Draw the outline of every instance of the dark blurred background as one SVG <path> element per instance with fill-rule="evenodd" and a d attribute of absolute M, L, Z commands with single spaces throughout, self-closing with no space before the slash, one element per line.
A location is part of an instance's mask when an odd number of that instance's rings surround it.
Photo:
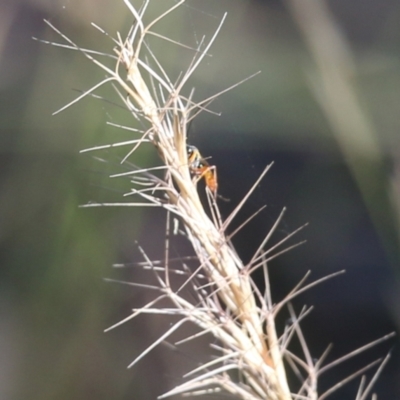
<path fill-rule="evenodd" d="M 231 201 L 220 205 L 226 217 L 269 162 L 276 162 L 237 220 L 237 225 L 258 208 L 267 203 L 261 215 L 233 239 L 241 258 L 248 260 L 284 206 L 289 208 L 274 237 L 274 244 L 307 221 L 311 224 L 296 237 L 308 242 L 270 264 L 273 296 L 277 302 L 311 269 L 313 280 L 345 268 L 346 274 L 320 285 L 295 300 L 298 313 L 304 303 L 316 308 L 302 325 L 312 353 L 317 358 L 329 343 L 335 343 L 329 361 L 397 329 L 400 318 L 399 264 L 400 160 L 400 2 L 393 0 L 318 1 L 314 0 L 190 0 L 160 25 L 157 31 L 195 48 L 203 35 L 210 38 L 226 10 L 228 17 L 210 53 L 191 80 L 198 101 L 260 70 L 261 74 L 216 100 L 211 107 L 222 116 L 203 114 L 192 123 L 188 138 L 217 168 L 221 194 Z M 95 154 L 78 154 L 84 147 L 136 138 L 132 133 L 106 125 L 110 122 L 136 127 L 128 112 L 112 103 L 119 100 L 110 87 L 95 92 L 103 99 L 87 98 L 54 117 L 52 113 L 104 78 L 104 74 L 79 53 L 35 42 L 32 37 L 63 42 L 42 20 L 47 19 L 80 46 L 110 53 L 114 44 L 89 23 L 94 22 L 115 37 L 118 30 L 124 36 L 133 19 L 121 0 L 2 0 L 0 4 L 0 47 L 1 179 L 0 362 L 0 399 L 116 399 L 153 399 L 178 383 L 183 372 L 207 357 L 207 342 L 203 339 L 186 349 L 162 346 L 129 371 L 125 367 L 168 327 L 169 319 L 141 317 L 106 334 L 103 330 L 124 317 L 147 299 L 143 290 L 103 282 L 103 278 L 138 279 L 136 270 L 112 268 L 113 263 L 139 261 L 141 257 L 134 240 L 138 240 L 150 257 L 162 257 L 164 224 L 164 213 L 130 208 L 78 208 L 88 202 L 124 201 L 122 194 L 129 190 L 129 182 L 107 177 L 127 170 L 118 163 L 126 149 Z M 321 391 L 392 349 L 392 357 L 375 387 L 380 399 L 400 399 L 400 351 L 396 338 L 331 371 L 321 379 Z M 153 37 L 151 45 L 175 80 L 194 54 Z M 154 165 L 159 161 L 150 146 L 131 160 L 138 165 Z M 333 395 L 331 399 L 355 399 L 358 380 Z M 175 2 L 153 0 L 147 21 Z M 178 256 L 188 249 L 176 247 Z M 132 1 L 138 8 L 142 1 Z"/>

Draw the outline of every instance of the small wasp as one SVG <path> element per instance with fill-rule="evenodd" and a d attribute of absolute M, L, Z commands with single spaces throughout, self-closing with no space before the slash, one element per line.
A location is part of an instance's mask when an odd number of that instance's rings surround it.
<path fill-rule="evenodd" d="M 206 186 L 210 189 L 214 196 L 216 196 L 218 186 L 216 172 L 216 167 L 209 164 L 201 155 L 199 151 L 196 147 L 191 145 L 187 145 L 187 149 L 188 161 L 189 169 L 192 174 L 198 177 L 198 180 L 204 178 Z"/>

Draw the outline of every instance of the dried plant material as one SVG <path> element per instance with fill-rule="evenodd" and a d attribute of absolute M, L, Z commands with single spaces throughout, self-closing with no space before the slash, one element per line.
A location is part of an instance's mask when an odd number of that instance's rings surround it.
<path fill-rule="evenodd" d="M 118 33 L 114 43 L 114 54 L 108 55 L 81 48 L 47 22 L 66 42 L 63 47 L 79 51 L 107 74 L 105 79 L 56 112 L 60 112 L 106 84 L 113 84 L 120 99 L 131 114 L 133 119 L 142 122 L 143 131 L 128 128 L 135 134 L 140 133 L 140 138 L 86 149 L 85 152 L 124 146 L 130 146 L 123 161 L 134 160 L 135 152 L 143 145 L 153 144 L 163 165 L 144 169 L 135 166 L 128 172 L 114 176 L 128 176 L 132 184 L 132 190 L 126 194 L 139 199 L 128 203 L 89 204 L 88 206 L 131 206 L 158 207 L 164 209 L 168 215 L 168 222 L 176 219 L 181 222 L 174 230 L 189 239 L 196 255 L 197 267 L 194 271 L 188 268 L 182 258 L 180 267 L 175 267 L 176 262 L 169 256 L 169 243 L 167 238 L 164 261 L 154 261 L 139 247 L 144 260 L 139 266 L 154 275 L 156 284 L 128 283 L 154 293 L 154 298 L 143 307 L 132 310 L 132 314 L 108 329 L 112 329 L 141 314 L 157 314 L 178 317 L 162 335 L 136 358 L 128 367 L 133 367 L 155 347 L 166 340 L 186 322 L 194 323 L 201 330 L 197 335 L 186 338 L 186 342 L 207 333 L 218 339 L 219 345 L 212 347 L 220 353 L 218 357 L 186 374 L 183 383 L 159 397 L 164 398 L 178 394 L 204 395 L 224 390 L 238 398 L 251 400 L 260 399 L 282 400 L 301 399 L 324 399 L 347 381 L 340 382 L 322 395 L 318 396 L 318 378 L 325 371 L 356 354 L 351 354 L 323 367 L 328 350 L 316 361 L 312 358 L 299 323 L 312 309 L 303 309 L 297 316 L 290 302 L 301 293 L 325 280 L 342 273 L 342 271 L 304 286 L 309 274 L 281 301 L 274 304 L 271 296 L 267 265 L 270 260 L 302 243 L 285 248 L 281 247 L 298 231 L 268 249 L 269 242 L 285 211 L 284 210 L 249 262 L 245 265 L 237 254 L 230 240 L 227 229 L 272 165 L 267 167 L 232 213 L 223 221 L 218 208 L 217 179 L 215 167 L 209 164 L 194 147 L 187 146 L 187 125 L 199 112 L 209 111 L 208 106 L 220 93 L 196 103 L 192 95 L 184 97 L 182 90 L 203 59 L 207 55 L 225 20 L 225 15 L 208 43 L 201 41 L 187 70 L 176 82 L 172 81 L 147 42 L 148 35 L 183 46 L 155 32 L 157 23 L 183 4 L 184 0 L 180 1 L 154 20 L 146 24 L 145 13 L 150 1 L 145 1 L 137 11 L 128 0 L 123 0 L 134 20 L 133 26 L 124 38 Z M 275 325 L 276 316 L 283 307 L 290 309 L 291 321 L 282 334 L 278 334 Z M 263 269 L 266 290 L 261 294 L 250 274 L 257 269 Z M 295 393 L 289 389 L 286 374 L 287 367 L 301 380 L 300 389 Z M 196 183 L 202 178 L 206 179 L 207 213 L 199 197 Z M 291 352 L 289 346 L 295 337 L 300 344 L 303 352 L 302 357 Z M 372 387 L 362 382 L 357 399 L 365 399 Z M 113 70 L 97 59 L 105 55 L 116 61 Z M 172 283 L 172 276 L 180 276 L 182 280 L 177 288 Z M 193 295 L 190 301 L 183 293 L 188 289 Z M 352 379 L 365 372 L 364 368 L 347 379 Z M 379 373 L 388 358 L 380 362 Z M 171 307 L 165 307 L 166 298 L 170 303 Z M 390 334 L 378 341 L 387 340 Z"/>

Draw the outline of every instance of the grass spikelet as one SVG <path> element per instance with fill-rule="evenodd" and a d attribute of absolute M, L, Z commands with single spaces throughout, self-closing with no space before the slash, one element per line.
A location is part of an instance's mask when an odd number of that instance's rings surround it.
<path fill-rule="evenodd" d="M 199 333 L 182 341 L 194 340 L 201 335 L 212 334 L 219 342 L 213 345 L 219 356 L 185 374 L 182 383 L 159 397 L 166 398 L 180 394 L 200 396 L 225 391 L 241 399 L 251 400 L 262 399 L 281 400 L 304 399 L 324 399 L 348 381 L 364 374 L 366 370 L 378 366 L 378 375 L 389 357 L 367 366 L 322 394 L 318 395 L 318 378 L 326 371 L 371 346 L 388 339 L 389 335 L 336 361 L 323 366 L 329 347 L 317 361 L 313 359 L 301 329 L 301 322 L 312 309 L 306 307 L 297 315 L 291 303 L 295 297 L 314 286 L 342 272 L 305 284 L 309 274 L 280 302 L 273 303 L 268 275 L 268 262 L 297 245 L 283 247 L 295 232 L 279 243 L 268 248 L 270 239 L 283 216 L 284 210 L 249 262 L 245 265 L 237 254 L 230 240 L 227 230 L 260 181 L 270 169 L 270 164 L 230 215 L 223 221 L 218 208 L 216 186 L 206 185 L 208 203 L 206 212 L 195 185 L 200 178 L 216 179 L 216 171 L 198 153 L 191 161 L 187 149 L 187 126 L 199 112 L 209 112 L 209 105 L 221 92 L 199 102 L 193 101 L 193 91 L 189 97 L 182 94 L 190 78 L 209 51 L 225 20 L 225 14 L 208 42 L 201 41 L 198 47 L 192 50 L 194 55 L 190 64 L 178 80 L 173 82 L 148 44 L 147 37 L 152 36 L 186 47 L 156 32 L 157 23 L 183 4 L 184 0 L 179 1 L 153 21 L 146 22 L 146 10 L 151 0 L 146 0 L 138 11 L 128 0 L 123 0 L 135 22 L 125 38 L 118 33 L 114 41 L 114 54 L 105 54 L 81 48 L 51 24 L 47 23 L 66 43 L 57 45 L 80 52 L 104 72 L 107 77 L 55 113 L 60 112 L 87 96 L 92 96 L 100 86 L 113 84 L 118 96 L 134 120 L 140 121 L 143 130 L 129 129 L 142 137 L 124 142 L 92 147 L 83 152 L 127 146 L 128 150 L 122 162 L 128 165 L 141 145 L 154 145 L 162 164 L 151 168 L 132 167 L 128 172 L 114 176 L 126 176 L 131 180 L 132 188 L 126 195 L 135 200 L 129 202 L 92 204 L 86 206 L 126 206 L 157 207 L 165 209 L 169 221 L 176 217 L 180 222 L 177 232 L 189 240 L 196 255 L 197 268 L 193 271 L 185 265 L 185 259 L 179 268 L 169 254 L 168 239 L 166 243 L 165 260 L 153 261 L 139 245 L 143 260 L 138 266 L 154 275 L 155 284 L 128 283 L 154 293 L 153 299 L 143 307 L 132 310 L 132 314 L 108 329 L 112 329 L 141 314 L 153 314 L 178 316 L 165 332 L 136 358 L 128 367 L 133 367 L 152 350 L 188 322 L 197 325 Z M 290 322 L 281 334 L 276 331 L 275 318 L 282 308 L 288 309 L 291 316 Z M 251 273 L 257 269 L 263 269 L 266 289 L 262 294 L 252 279 Z M 291 369 L 300 382 L 299 388 L 290 390 L 287 378 L 287 369 Z M 366 399 L 372 387 L 362 379 L 357 399 Z M 297 356 L 289 348 L 294 339 L 299 342 L 303 353 Z M 101 61 L 105 57 L 114 61 L 113 69 Z M 172 282 L 173 275 L 181 278 L 178 288 Z M 187 289 L 193 294 L 189 299 L 184 294 Z M 165 307 L 165 300 L 169 301 L 170 307 Z"/>

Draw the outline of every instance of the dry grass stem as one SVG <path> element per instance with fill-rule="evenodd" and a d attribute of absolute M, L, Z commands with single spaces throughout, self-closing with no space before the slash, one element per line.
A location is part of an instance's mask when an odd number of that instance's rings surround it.
<path fill-rule="evenodd" d="M 124 283 L 155 293 L 151 301 L 108 329 L 112 329 L 141 314 L 150 314 L 179 316 L 166 331 L 134 360 L 129 367 L 134 366 L 153 349 L 166 340 L 186 322 L 194 323 L 199 329 L 199 333 L 179 342 L 194 340 L 201 335 L 212 334 L 220 344 L 212 347 L 220 356 L 186 373 L 183 383 L 159 397 L 164 398 L 179 394 L 203 395 L 225 391 L 238 398 L 251 400 L 262 399 L 280 400 L 303 399 L 323 399 L 344 384 L 346 380 L 319 396 L 318 391 L 318 379 L 321 373 L 359 352 L 353 353 L 321 368 L 326 351 L 317 362 L 313 359 L 300 325 L 301 321 L 312 309 L 304 309 L 297 316 L 290 302 L 297 296 L 317 284 L 342 272 L 318 280 L 303 287 L 308 275 L 282 300 L 275 305 L 271 297 L 267 262 L 299 244 L 281 248 L 291 236 L 273 246 L 266 248 L 283 215 L 284 210 L 249 262 L 245 265 L 236 252 L 230 240 L 237 231 L 228 235 L 227 230 L 272 164 L 267 167 L 232 213 L 223 221 L 220 215 L 217 202 L 215 173 L 202 158 L 188 160 L 187 141 L 187 125 L 200 111 L 213 112 L 208 108 L 211 102 L 224 91 L 199 102 L 193 101 L 193 89 L 187 97 L 182 92 L 198 66 L 207 55 L 223 24 L 225 14 L 208 42 L 202 40 L 196 49 L 154 32 L 159 21 L 168 16 L 185 2 L 180 0 L 153 21 L 146 22 L 146 10 L 151 0 L 145 0 L 140 9 L 136 9 L 128 0 L 123 0 L 135 22 L 125 38 L 118 32 L 115 39 L 107 34 L 115 46 L 113 55 L 81 48 L 47 21 L 49 26 L 65 40 L 65 44 L 52 44 L 80 52 L 107 75 L 104 79 L 55 113 L 59 113 L 87 96 L 96 96 L 94 92 L 103 85 L 112 84 L 124 106 L 131 114 L 133 122 L 140 122 L 142 129 L 120 126 L 138 136 L 131 140 L 92 147 L 83 152 L 96 151 L 124 146 L 129 149 L 123 160 L 125 164 L 141 146 L 152 144 L 159 155 L 162 165 L 149 168 L 134 167 L 128 172 L 113 174 L 114 178 L 126 177 L 131 180 L 132 190 L 125 196 L 134 196 L 136 200 L 128 202 L 88 204 L 87 207 L 104 206 L 123 206 L 158 207 L 166 210 L 168 217 L 165 259 L 153 261 L 139 245 L 143 260 L 135 266 L 153 274 L 154 284 Z M 193 59 L 184 73 L 175 81 L 169 77 L 157 55 L 153 53 L 147 41 L 150 35 L 193 52 Z M 198 265 L 193 270 L 184 263 L 194 260 L 174 259 L 169 256 L 169 237 L 175 234 L 183 235 L 192 243 Z M 284 306 L 290 311 L 291 321 L 282 334 L 278 334 L 275 325 L 276 316 Z M 261 267 L 265 277 L 265 292 L 261 293 L 252 279 L 251 272 Z M 209 180 L 206 189 L 208 203 L 205 208 L 199 196 L 196 182 L 203 177 Z M 286 371 L 289 367 L 300 380 L 299 390 L 289 389 Z M 300 343 L 303 355 L 299 356 L 288 349 L 294 339 Z M 371 389 L 369 384 L 358 393 L 357 399 L 364 400 Z M 92 25 L 104 34 L 104 29 Z M 165 300 L 169 301 L 170 307 L 165 307 Z M 182 266 L 175 267 L 178 260 Z"/>

